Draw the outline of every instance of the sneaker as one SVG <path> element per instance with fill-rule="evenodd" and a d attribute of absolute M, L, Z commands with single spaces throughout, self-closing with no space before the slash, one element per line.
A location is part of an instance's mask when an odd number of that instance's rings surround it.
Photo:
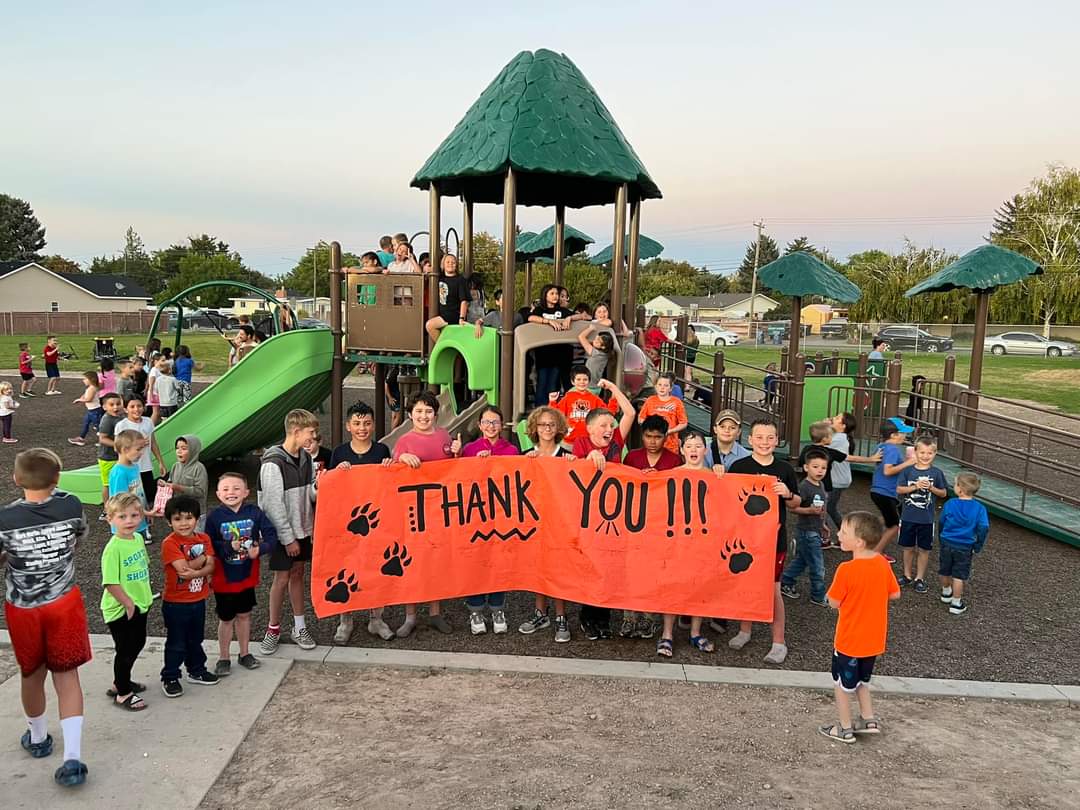
<path fill-rule="evenodd" d="M 85 446 L 85 439 L 78 437 L 74 437 L 72 438 L 68 438 L 68 443 L 75 446 Z"/>
<path fill-rule="evenodd" d="M 103 522 L 107 522 L 108 520 L 107 514 L 104 510 L 99 514 L 98 519 L 98 521 Z"/>
<path fill-rule="evenodd" d="M 896 558 L 889 554 L 886 553 L 882 555 L 886 561 L 890 564 L 894 564 L 896 562 Z"/>
<path fill-rule="evenodd" d="M 923 594 L 928 593 L 928 587 L 924 581 L 920 579 L 915 579 L 913 589 L 916 593 Z"/>
<path fill-rule="evenodd" d="M 485 620 L 482 613 L 479 611 L 472 611 L 470 614 L 470 618 L 469 622 L 472 635 L 480 635 L 487 632 L 487 628 Z"/>
<path fill-rule="evenodd" d="M 346 644 L 353 633 L 354 627 L 354 619 L 350 616 L 343 616 L 340 621 L 333 638 L 334 644 Z"/>
<path fill-rule="evenodd" d="M 302 649 L 309 650 L 316 648 L 317 644 L 305 626 L 298 631 L 294 629 L 291 634 L 291 638 L 294 643 Z"/>
<path fill-rule="evenodd" d="M 3 438 L 1 443 L 8 444 L 13 444 L 18 443 L 19 440 L 15 438 Z"/>
<path fill-rule="evenodd" d="M 280 632 L 274 633 L 268 629 L 260 646 L 261 653 L 265 656 L 275 655 L 280 642 Z"/>
<path fill-rule="evenodd" d="M 25 393 L 21 393 L 17 396 L 22 399 L 26 399 L 29 398 L 29 395 Z"/>
<path fill-rule="evenodd" d="M 830 607 L 829 604 L 825 598 L 817 599 L 811 597 L 809 601 L 813 605 L 826 608 Z"/>
<path fill-rule="evenodd" d="M 600 639 L 600 634 L 597 628 L 595 627 L 589 622 L 583 620 L 580 624 L 583 635 L 587 640 L 594 641 Z"/>
<path fill-rule="evenodd" d="M 940 601 L 949 605 L 952 601 L 953 592 L 951 588 L 944 588 L 941 590 Z"/>
<path fill-rule="evenodd" d="M 87 776 L 88 770 L 87 766 L 78 760 L 73 759 L 71 760 L 66 760 L 61 767 L 56 770 L 54 774 L 54 779 L 60 786 L 76 786 L 85 783 Z"/>
<path fill-rule="evenodd" d="M 783 644 L 773 643 L 769 652 L 764 658 L 764 662 L 772 664 L 780 664 L 784 662 L 788 653 L 788 648 Z"/>
<path fill-rule="evenodd" d="M 536 609 L 532 617 L 520 625 L 518 629 L 520 634 L 530 635 L 540 630 L 550 627 L 551 621 L 547 613 Z"/>
<path fill-rule="evenodd" d="M 28 728 L 23 734 L 20 741 L 22 748 L 28 752 L 34 758 L 42 758 L 50 755 L 53 750 L 53 738 L 47 733 L 45 739 L 38 743 L 31 743 L 31 735 Z"/>
<path fill-rule="evenodd" d="M 739 631 L 736 635 L 729 639 L 728 644 L 731 649 L 740 650 L 751 640 L 751 633 Z"/>
<path fill-rule="evenodd" d="M 949 609 L 950 614 L 955 615 L 960 615 L 966 612 L 968 608 L 967 604 L 962 600 L 955 600 L 951 601 Z"/>
<path fill-rule="evenodd" d="M 64 393 L 58 390 L 51 390 L 45 392 L 45 396 L 60 395 Z"/>
<path fill-rule="evenodd" d="M 428 617 L 428 626 L 443 634 L 448 634 L 452 633 L 452 627 L 447 619 L 440 614 Z"/>
<path fill-rule="evenodd" d="M 496 634 L 505 634 L 508 629 L 508 623 L 505 614 L 503 610 L 492 610 L 492 620 L 493 632 Z"/>
<path fill-rule="evenodd" d="M 727 631 L 728 627 L 727 622 L 725 619 L 714 618 L 709 620 L 709 626 L 715 633 L 723 633 Z"/>
<path fill-rule="evenodd" d="M 217 675 L 208 671 L 197 674 L 187 673 L 187 682 L 204 686 L 212 686 L 217 685 L 219 679 Z"/>
<path fill-rule="evenodd" d="M 599 625 L 596 629 L 599 635 L 599 639 L 603 640 L 607 640 L 612 638 L 612 633 L 609 623 L 604 625 Z"/>
<path fill-rule="evenodd" d="M 27 391 L 26 396 L 30 398 L 35 398 L 37 395 L 32 392 L 28 392 Z"/>
<path fill-rule="evenodd" d="M 151 545 L 155 542 L 149 531 L 146 531 L 144 535 L 144 545 Z"/>
<path fill-rule="evenodd" d="M 655 632 L 654 624 L 651 618 L 645 614 L 639 616 L 635 625 L 634 633 L 634 637 L 644 639 L 651 639 Z"/>
<path fill-rule="evenodd" d="M 902 576 L 897 577 L 897 583 L 901 588 L 905 587 L 913 582 L 913 580 L 905 575 L 900 575 Z"/>
<path fill-rule="evenodd" d="M 785 597 L 792 599 L 797 599 L 802 595 L 797 591 L 793 585 L 782 583 L 780 587 L 781 594 Z"/>
<path fill-rule="evenodd" d="M 171 698 L 178 698 L 184 694 L 184 690 L 182 684 L 177 680 L 162 681 L 162 690 L 166 697 Z"/>
<path fill-rule="evenodd" d="M 238 663 L 245 668 L 249 670 L 254 670 L 259 668 L 261 664 L 255 656 L 249 653 L 238 658 Z"/>
<path fill-rule="evenodd" d="M 619 632 L 619 636 L 623 638 L 630 638 L 634 637 L 635 631 L 635 620 L 628 616 L 621 620 Z"/>
<path fill-rule="evenodd" d="M 214 673 L 219 679 L 231 675 L 231 660 L 221 659 L 216 662 Z"/>
<path fill-rule="evenodd" d="M 382 618 L 373 615 L 369 620 L 367 626 L 367 632 L 372 635 L 377 636 L 384 640 L 390 640 L 394 638 L 395 634 Z"/>
<path fill-rule="evenodd" d="M 569 630 L 567 619 L 563 616 L 557 616 L 555 619 L 555 642 L 560 643 L 565 643 L 571 641 L 571 634 Z"/>

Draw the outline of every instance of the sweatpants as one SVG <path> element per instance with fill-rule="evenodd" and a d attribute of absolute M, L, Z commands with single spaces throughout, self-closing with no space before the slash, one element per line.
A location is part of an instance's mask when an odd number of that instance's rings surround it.
<path fill-rule="evenodd" d="M 119 695 L 126 695 L 132 691 L 131 672 L 137 658 L 145 645 L 147 630 L 147 613 L 136 608 L 134 615 L 129 620 L 126 615 L 107 624 L 115 643 L 116 650 L 113 667 L 114 671 L 114 685 Z"/>

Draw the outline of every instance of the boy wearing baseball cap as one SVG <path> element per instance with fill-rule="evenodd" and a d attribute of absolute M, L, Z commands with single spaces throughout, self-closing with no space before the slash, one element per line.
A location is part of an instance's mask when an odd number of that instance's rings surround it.
<path fill-rule="evenodd" d="M 914 448 L 909 446 L 905 452 L 904 448 L 906 437 L 914 432 L 914 428 L 906 424 L 902 418 L 892 417 L 882 421 L 880 432 L 880 442 L 877 448 L 883 456 L 874 471 L 871 489 L 871 499 L 881 514 L 885 525 L 885 531 L 877 548 L 890 563 L 896 560 L 886 553 L 890 543 L 897 538 L 900 523 L 897 500 L 897 479 L 901 471 L 915 464 Z"/>
<path fill-rule="evenodd" d="M 706 466 L 711 468 L 719 463 L 726 471 L 734 461 L 749 456 L 750 452 L 738 442 L 741 436 L 741 420 L 735 410 L 725 409 L 718 413 L 713 425 L 713 431 L 714 437 L 706 454 Z"/>

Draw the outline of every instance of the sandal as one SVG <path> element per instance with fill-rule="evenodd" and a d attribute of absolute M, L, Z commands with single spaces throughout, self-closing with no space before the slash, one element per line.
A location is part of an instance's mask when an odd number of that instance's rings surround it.
<path fill-rule="evenodd" d="M 128 711 L 137 712 L 147 709 L 147 705 L 140 695 L 133 692 L 127 698 L 122 701 L 118 702 L 114 699 L 115 705 Z"/>
<path fill-rule="evenodd" d="M 856 742 L 855 735 L 852 728 L 844 728 L 837 724 L 832 724 L 819 727 L 819 733 L 836 742 L 847 744 L 852 744 Z"/>
<path fill-rule="evenodd" d="M 673 655 L 673 651 L 672 640 L 663 638 L 658 641 L 656 648 L 656 654 L 662 657 L 671 658 Z"/>
<path fill-rule="evenodd" d="M 145 692 L 148 687 L 144 684 L 139 683 L 132 681 L 132 692 L 137 693 Z M 114 687 L 111 687 L 106 691 L 106 695 L 111 698 L 117 697 L 118 693 Z"/>
<path fill-rule="evenodd" d="M 864 718 L 860 717 L 855 719 L 853 726 L 853 734 L 880 734 L 882 730 L 880 721 L 875 717 Z"/>
<path fill-rule="evenodd" d="M 703 636 L 689 636 L 689 644 L 695 649 L 701 652 L 713 652 L 715 648 L 712 642 Z"/>

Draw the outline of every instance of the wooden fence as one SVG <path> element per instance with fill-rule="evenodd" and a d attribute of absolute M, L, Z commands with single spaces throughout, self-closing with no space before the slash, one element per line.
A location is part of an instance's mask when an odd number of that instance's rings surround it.
<path fill-rule="evenodd" d="M 0 335 L 92 334 L 97 335 L 138 334 L 145 335 L 149 331 L 155 312 L 148 310 L 126 312 L 0 312 Z M 162 327 L 168 326 L 164 315 Z"/>

